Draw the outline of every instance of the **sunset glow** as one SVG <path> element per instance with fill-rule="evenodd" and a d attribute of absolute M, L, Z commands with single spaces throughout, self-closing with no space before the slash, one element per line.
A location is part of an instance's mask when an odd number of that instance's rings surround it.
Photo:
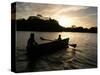
<path fill-rule="evenodd" d="M 57 19 L 59 23 L 62 27 L 71 27 L 71 24 L 72 20 L 64 16 L 61 16 Z"/>
<path fill-rule="evenodd" d="M 97 26 L 97 7 L 84 6 L 64 5 L 60 5 L 54 4 L 56 5 L 52 4 L 42 4 L 36 3 L 38 4 L 30 3 L 17 3 L 16 6 L 16 10 L 17 8 L 16 13 L 16 17 L 17 19 L 21 18 L 25 18 L 26 19 L 30 16 L 37 16 L 35 15 L 40 14 L 44 17 L 49 17 L 54 19 L 58 21 L 61 26 L 66 27 L 71 27 L 71 25 L 74 25 L 88 28 L 92 27 Z"/>

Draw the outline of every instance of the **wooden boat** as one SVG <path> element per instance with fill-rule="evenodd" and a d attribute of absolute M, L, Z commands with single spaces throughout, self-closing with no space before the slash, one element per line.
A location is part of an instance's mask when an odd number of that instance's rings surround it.
<path fill-rule="evenodd" d="M 59 50 L 63 50 L 64 48 L 68 48 L 69 42 L 69 38 L 65 38 L 67 39 L 57 40 L 55 40 L 51 42 L 47 43 L 40 44 L 34 47 L 35 48 L 30 51 L 32 52 L 28 52 L 28 56 L 27 54 L 29 60 L 34 61 L 36 60 L 34 59 L 37 59 L 42 56 L 44 55 L 48 55 L 49 54 L 54 53 Z"/>
<path fill-rule="evenodd" d="M 47 54 L 52 53 L 56 51 L 61 50 L 65 48 L 68 48 L 69 40 L 69 38 L 65 38 L 67 39 L 57 40 L 53 41 L 48 43 L 40 44 L 37 49 L 36 51 L 39 51 L 37 53 L 41 55 L 42 54 Z"/>
<path fill-rule="evenodd" d="M 61 49 L 68 46 L 69 40 L 69 38 L 65 38 L 67 39 L 60 40 L 56 40 L 48 43 L 40 44 L 39 46 L 42 48 L 49 48 L 50 50 L 53 49 Z"/>

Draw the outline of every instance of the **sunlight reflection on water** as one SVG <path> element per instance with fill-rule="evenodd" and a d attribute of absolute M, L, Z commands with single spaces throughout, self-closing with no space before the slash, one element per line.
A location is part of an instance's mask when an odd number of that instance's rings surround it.
<path fill-rule="evenodd" d="M 66 50 L 57 52 L 54 54 L 50 56 L 44 57 L 37 62 L 36 67 L 37 71 L 48 70 L 55 70 L 66 69 L 81 68 L 96 68 L 97 66 L 97 34 L 93 33 L 77 33 L 73 32 L 75 33 L 69 32 L 44 32 L 46 33 L 42 32 L 34 32 L 35 34 L 35 39 L 39 44 L 42 43 L 51 42 L 49 41 L 44 41 L 40 40 L 40 37 L 42 37 L 53 40 L 58 38 L 58 35 L 61 34 L 62 39 L 70 37 L 68 38 L 70 38 L 69 43 L 71 44 L 73 43 L 78 45 L 76 49 L 77 50 L 72 50 L 74 49 L 70 47 Z M 24 49 L 26 48 L 27 41 L 29 37 L 31 32 L 23 32 L 17 31 L 16 46 L 17 49 L 22 49 L 22 53 L 22 55 L 24 51 L 25 53 L 25 50 L 23 50 Z M 22 68 L 19 69 L 19 67 L 20 67 L 24 66 L 20 64 L 21 63 L 17 64 L 17 66 L 19 70 Z M 17 55 L 17 58 L 21 58 L 23 59 L 26 57 L 24 56 L 20 56 L 18 57 Z M 20 53 L 20 51 L 18 51 L 18 56 Z"/>

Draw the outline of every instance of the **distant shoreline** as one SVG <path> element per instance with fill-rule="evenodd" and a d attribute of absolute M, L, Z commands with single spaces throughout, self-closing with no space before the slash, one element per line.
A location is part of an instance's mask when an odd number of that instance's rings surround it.
<path fill-rule="evenodd" d="M 70 32 L 68 31 L 20 31 L 23 32 L 45 32 L 43 33 L 48 32 Z M 71 32 L 74 33 L 96 33 L 97 35 L 97 32 Z M 19 31 L 21 30 L 16 30 Z"/>
<path fill-rule="evenodd" d="M 24 18 L 16 20 L 11 20 L 12 25 L 16 25 L 16 30 L 19 31 L 32 31 L 47 32 L 74 32 L 89 33 L 97 33 L 97 26 L 89 28 L 85 28 L 81 26 L 79 27 L 76 26 L 78 25 L 72 25 L 72 27 L 68 27 L 66 28 L 61 26 L 57 20 L 50 18 L 46 20 L 42 19 L 38 16 L 29 16 L 29 17 L 26 21 Z"/>

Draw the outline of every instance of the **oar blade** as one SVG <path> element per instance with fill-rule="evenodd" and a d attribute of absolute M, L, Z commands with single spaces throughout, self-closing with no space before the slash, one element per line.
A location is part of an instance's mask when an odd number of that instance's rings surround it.
<path fill-rule="evenodd" d="M 68 44 L 71 46 L 75 48 L 77 47 L 77 44 Z"/>

